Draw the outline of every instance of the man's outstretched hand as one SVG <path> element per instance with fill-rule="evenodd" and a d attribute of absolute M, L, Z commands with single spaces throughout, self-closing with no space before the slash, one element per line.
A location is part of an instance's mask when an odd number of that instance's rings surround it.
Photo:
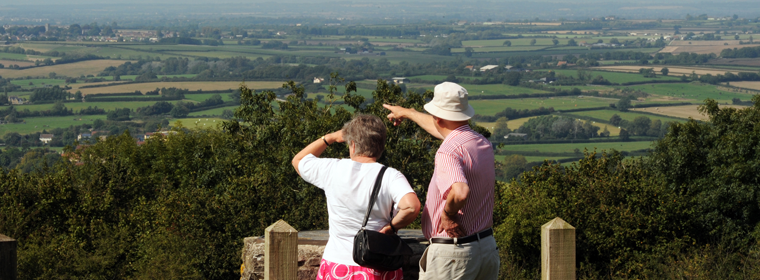
<path fill-rule="evenodd" d="M 397 126 L 406 118 L 406 114 L 405 114 L 408 109 L 398 106 L 394 106 L 386 104 L 383 104 L 383 107 L 392 112 L 386 117 L 394 124 L 392 125 Z"/>

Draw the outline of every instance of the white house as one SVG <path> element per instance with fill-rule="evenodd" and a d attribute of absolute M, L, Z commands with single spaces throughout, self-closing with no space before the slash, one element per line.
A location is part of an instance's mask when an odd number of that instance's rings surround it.
<path fill-rule="evenodd" d="M 51 139 L 55 136 L 52 134 L 41 134 L 39 139 L 41 139 L 39 140 L 45 144 L 49 144 L 48 143 L 53 140 Z"/>
<path fill-rule="evenodd" d="M 313 82 L 314 84 L 318 84 L 324 82 L 325 79 L 324 78 L 314 77 Z"/>
<path fill-rule="evenodd" d="M 481 73 L 482 72 L 488 71 L 494 69 L 498 68 L 498 65 L 487 65 L 480 68 Z"/>
<path fill-rule="evenodd" d="M 411 81 L 407 78 L 403 77 L 394 77 L 392 79 L 395 84 L 399 84 L 408 83 Z"/>

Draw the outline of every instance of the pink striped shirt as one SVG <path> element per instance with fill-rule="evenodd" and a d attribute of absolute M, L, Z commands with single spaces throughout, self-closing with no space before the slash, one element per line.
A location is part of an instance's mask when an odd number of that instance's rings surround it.
<path fill-rule="evenodd" d="M 458 213 L 460 225 L 464 230 L 467 236 L 492 227 L 493 217 L 495 178 L 494 155 L 491 143 L 484 137 L 466 125 L 454 129 L 444 140 L 437 152 L 435 158 L 435 170 L 428 189 L 426 201 L 421 220 L 423 233 L 427 239 L 434 237 L 448 237 L 446 231 L 440 232 L 440 218 L 446 203 L 446 198 L 453 184 L 459 182 L 466 183 L 471 191 L 464 206 Z"/>

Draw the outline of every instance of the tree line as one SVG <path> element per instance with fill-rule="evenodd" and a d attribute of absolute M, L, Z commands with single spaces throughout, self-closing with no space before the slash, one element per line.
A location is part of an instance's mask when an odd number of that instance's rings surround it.
<path fill-rule="evenodd" d="M 140 145 L 127 133 L 78 149 L 65 149 L 63 160 L 50 167 L 30 173 L 4 169 L 0 174 L 0 231 L 19 240 L 19 274 L 29 278 L 168 278 L 180 274 L 191 279 L 227 279 L 238 276 L 239 254 L 242 237 L 262 235 L 265 227 L 282 218 L 299 230 L 323 229 L 328 226 L 323 192 L 300 179 L 289 166 L 292 153 L 328 132 L 338 129 L 355 114 L 341 107 L 319 106 L 316 101 L 306 100 L 304 90 L 290 83 L 293 94 L 276 108 L 274 91 L 254 92 L 242 87 L 240 108 L 222 130 L 178 129 L 165 141 L 159 135 Z M 538 277 L 540 258 L 540 226 L 558 216 L 577 228 L 578 274 L 600 277 L 641 278 L 663 278 L 697 272 L 711 278 L 735 278 L 760 272 L 757 239 L 760 211 L 756 149 L 741 148 L 758 146 L 759 105 L 745 109 L 719 108 L 717 103 L 709 100 L 701 109 L 711 117 L 707 122 L 690 121 L 669 126 L 667 135 L 657 142 L 647 158 L 628 159 L 616 151 L 586 154 L 583 160 L 569 166 L 546 163 L 520 175 L 520 180 L 496 184 L 494 226 L 501 254 L 502 279 L 532 279 Z M 397 168 L 417 186 L 426 186 L 432 175 L 433 150 L 441 143 L 407 121 L 399 126 L 388 125 L 389 137 L 381 163 Z M 343 101 L 358 113 L 386 116 L 380 104 L 388 102 L 420 110 L 432 93 L 405 93 L 397 86 L 379 82 L 371 103 L 361 106 L 365 98 L 352 93 L 356 84 L 349 83 Z M 342 145 L 332 145 L 324 157 L 348 157 L 348 148 Z M 426 187 L 414 188 L 424 200 Z M 673 260 L 701 260 L 684 264 Z M 491 136 L 483 128 L 475 127 L 478 132 Z"/>

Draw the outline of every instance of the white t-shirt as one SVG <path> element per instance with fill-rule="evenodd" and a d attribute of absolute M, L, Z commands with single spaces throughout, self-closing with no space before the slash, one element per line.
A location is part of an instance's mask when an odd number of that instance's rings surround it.
<path fill-rule="evenodd" d="M 323 259 L 342 264 L 358 266 L 353 260 L 352 254 L 354 237 L 361 227 L 368 206 L 371 193 L 377 176 L 383 165 L 376 163 L 361 163 L 348 159 L 318 158 L 310 154 L 302 159 L 299 163 L 298 169 L 303 179 L 325 191 L 329 217 L 329 238 L 323 254 Z M 394 216 L 398 211 L 398 203 L 404 195 L 414 192 L 402 173 L 392 168 L 388 168 L 383 177 L 381 187 L 368 221 L 366 228 L 370 230 L 378 231 L 390 223 L 390 212 L 393 204 Z"/>

